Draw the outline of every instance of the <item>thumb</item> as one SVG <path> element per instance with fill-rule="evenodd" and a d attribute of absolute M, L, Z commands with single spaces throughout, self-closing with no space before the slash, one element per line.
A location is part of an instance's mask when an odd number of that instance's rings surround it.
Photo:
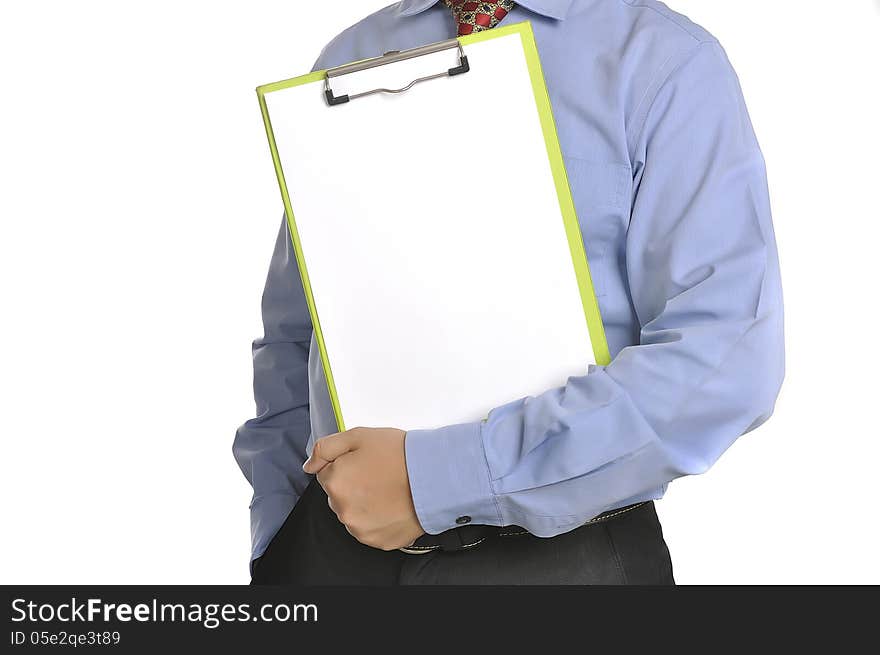
<path fill-rule="evenodd" d="M 339 457 L 355 448 L 355 441 L 354 436 L 347 432 L 342 432 L 324 437 L 316 441 L 311 455 L 307 461 L 303 464 L 303 469 L 306 473 L 315 474 Z"/>

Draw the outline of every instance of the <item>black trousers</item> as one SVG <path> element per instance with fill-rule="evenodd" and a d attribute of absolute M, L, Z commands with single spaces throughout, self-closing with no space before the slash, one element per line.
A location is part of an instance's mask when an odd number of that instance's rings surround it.
<path fill-rule="evenodd" d="M 611 585 L 619 584 L 664 585 L 674 584 L 671 561 L 654 506 L 651 502 L 603 521 L 586 525 L 553 538 L 541 538 L 528 534 L 492 537 L 472 548 L 458 551 L 438 551 L 417 555 L 394 551 L 386 552 L 363 545 L 351 536 L 329 508 L 326 495 L 317 480 L 313 480 L 262 557 L 254 563 L 252 584 L 339 585 Z"/>

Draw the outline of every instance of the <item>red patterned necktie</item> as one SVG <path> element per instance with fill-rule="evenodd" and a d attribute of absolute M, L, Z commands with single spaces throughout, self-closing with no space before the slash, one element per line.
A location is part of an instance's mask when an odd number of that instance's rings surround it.
<path fill-rule="evenodd" d="M 458 28 L 458 35 L 462 36 L 493 28 L 512 10 L 515 4 L 512 0 L 501 0 L 497 2 L 477 2 L 465 0 L 442 0 L 451 9 Z"/>

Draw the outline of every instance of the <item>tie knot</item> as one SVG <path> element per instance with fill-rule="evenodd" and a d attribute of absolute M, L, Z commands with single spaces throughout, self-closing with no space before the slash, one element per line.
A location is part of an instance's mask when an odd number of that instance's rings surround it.
<path fill-rule="evenodd" d="M 496 2 L 478 2 L 467 0 L 443 0 L 444 4 L 451 9 L 458 28 L 458 35 L 461 36 L 493 28 L 505 18 L 516 4 L 511 0 L 500 0 Z"/>

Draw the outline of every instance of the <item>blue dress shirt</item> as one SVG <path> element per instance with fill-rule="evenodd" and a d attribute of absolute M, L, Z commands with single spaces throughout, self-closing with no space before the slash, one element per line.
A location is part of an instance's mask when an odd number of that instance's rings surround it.
<path fill-rule="evenodd" d="M 719 42 L 697 25 L 653 0 L 520 0 L 503 24 L 529 20 L 534 28 L 613 362 L 536 396 L 516 399 L 491 411 L 485 421 L 407 433 L 406 458 L 416 512 L 427 533 L 450 530 L 463 515 L 480 524 L 521 526 L 544 538 L 571 530 L 604 511 L 661 495 L 675 477 L 704 472 L 739 437 L 770 417 L 784 374 L 782 294 L 764 165 L 736 76 Z M 237 461 L 255 490 L 251 506 L 253 557 L 261 556 L 310 479 L 300 468 L 315 440 L 337 430 L 286 224 L 282 221 L 263 297 L 264 336 L 253 345 L 257 416 L 239 428 L 233 448 Z M 456 31 L 449 9 L 434 0 L 406 0 L 380 10 L 337 36 L 321 53 L 316 70 L 453 37 Z"/>

